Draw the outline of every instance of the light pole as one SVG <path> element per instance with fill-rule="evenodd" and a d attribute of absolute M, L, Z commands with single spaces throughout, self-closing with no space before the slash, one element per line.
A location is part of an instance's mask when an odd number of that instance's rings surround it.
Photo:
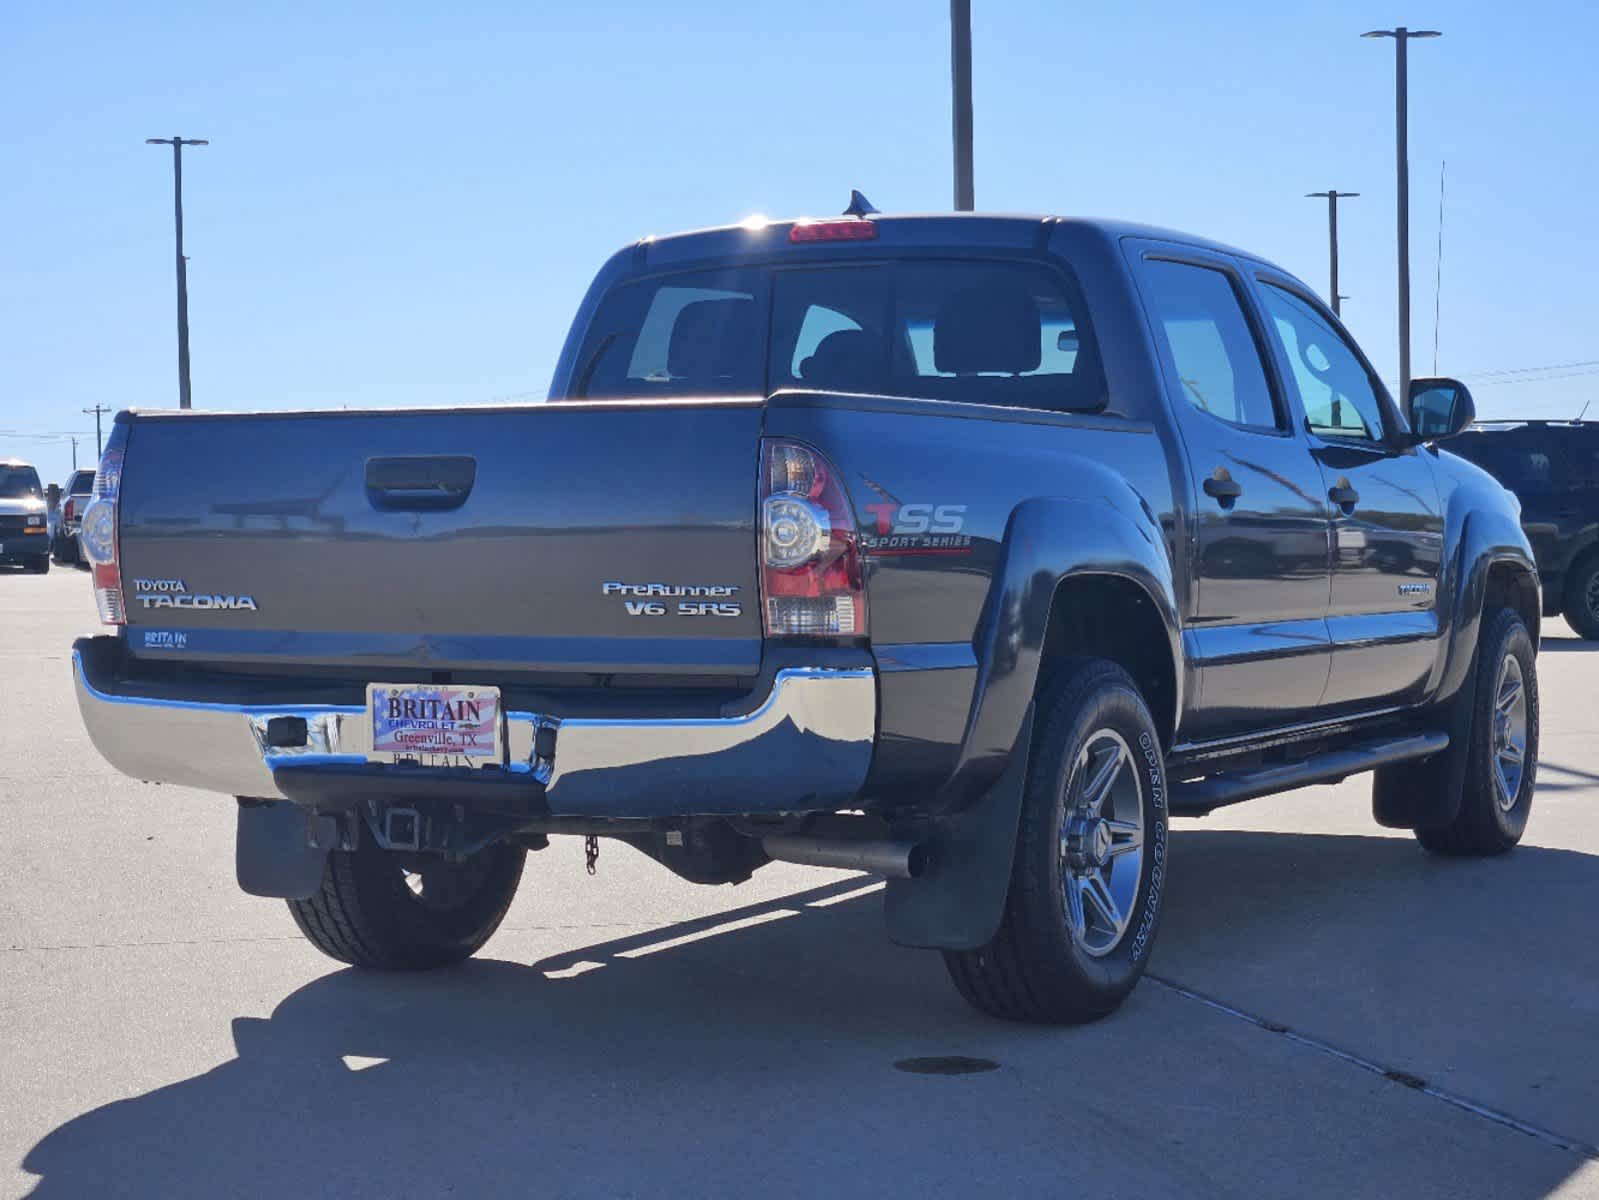
<path fill-rule="evenodd" d="M 1338 199 L 1358 197 L 1360 193 L 1340 192 L 1334 189 L 1328 191 L 1308 193 L 1306 198 L 1326 198 L 1328 203 L 1330 270 L 1330 287 L 1329 292 L 1331 307 L 1335 315 L 1341 316 L 1341 295 L 1339 289 L 1339 260 L 1337 214 Z"/>
<path fill-rule="evenodd" d="M 954 153 L 954 207 L 957 212 L 974 210 L 971 45 L 971 0 L 950 0 L 952 67 L 952 117 Z"/>
<path fill-rule="evenodd" d="M 103 414 L 107 414 L 112 411 L 109 407 L 97 404 L 95 407 L 82 409 L 82 413 L 94 415 L 96 424 L 97 461 L 103 454 L 101 418 Z"/>
<path fill-rule="evenodd" d="M 191 409 L 188 314 L 186 276 L 186 262 L 183 245 L 182 170 L 182 149 L 185 145 L 192 146 L 209 145 L 206 139 L 186 139 L 175 136 L 171 138 L 147 138 L 146 144 L 172 145 L 173 152 L 177 299 L 179 394 L 179 408 Z"/>
<path fill-rule="evenodd" d="M 1400 360 L 1399 403 L 1407 407 L 1411 376 L 1410 361 L 1410 291 L 1407 46 L 1409 40 L 1416 38 L 1435 38 L 1442 35 L 1438 30 L 1409 30 L 1403 26 L 1390 30 L 1373 30 L 1361 35 L 1366 38 L 1393 38 L 1396 46 L 1396 119 L 1399 351 Z"/>

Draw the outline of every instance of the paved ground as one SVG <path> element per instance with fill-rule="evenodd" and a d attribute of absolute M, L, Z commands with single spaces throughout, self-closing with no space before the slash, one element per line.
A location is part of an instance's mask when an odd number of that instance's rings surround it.
<path fill-rule="evenodd" d="M 965 1010 L 935 957 L 888 945 L 868 878 L 779 865 L 739 888 L 695 889 L 623 847 L 608 847 L 592 880 L 573 842 L 535 856 L 507 924 L 473 964 L 428 976 L 374 978 L 338 968 L 301 941 L 281 903 L 243 897 L 232 884 L 232 804 L 202 793 L 140 785 L 111 773 L 83 737 L 69 685 L 68 640 L 92 627 L 86 579 L 60 568 L 45 578 L 0 572 L 0 1194 L 47 1197 L 824 1195 L 1373 1196 L 1599 1196 L 1599 745 L 1599 658 L 1557 621 L 1542 653 L 1545 764 L 1528 842 L 1507 860 L 1440 863 L 1369 822 L 1368 784 L 1357 779 L 1178 824 L 1168 908 L 1150 979 L 1115 1018 L 1066 1032 L 1004 1027 Z M 954 1077 L 902 1073 L 896 1061 L 935 1054 L 991 1058 L 997 1071 Z"/>

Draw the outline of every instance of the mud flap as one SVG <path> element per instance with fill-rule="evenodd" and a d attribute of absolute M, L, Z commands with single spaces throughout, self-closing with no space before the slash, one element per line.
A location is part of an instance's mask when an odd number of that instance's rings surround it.
<path fill-rule="evenodd" d="M 1012 873 L 1034 716 L 1034 705 L 1029 704 L 1007 767 L 993 786 L 968 808 L 935 821 L 926 839 L 930 851 L 928 871 L 917 879 L 889 879 L 885 897 L 885 915 L 890 939 L 908 947 L 956 950 L 975 950 L 991 941 L 1001 922 Z"/>
<path fill-rule="evenodd" d="M 305 899 L 317 893 L 321 886 L 327 854 L 339 843 L 338 821 L 333 817 L 315 815 L 287 801 L 239 800 L 236 845 L 236 870 L 239 887 L 250 895 L 289 899 Z"/>
<path fill-rule="evenodd" d="M 1375 772 L 1373 787 L 1373 816 L 1381 827 L 1410 830 L 1440 828 L 1451 823 L 1459 812 L 1467 774 L 1478 666 L 1474 650 L 1471 667 L 1454 699 L 1445 708 L 1450 743 L 1440 756 L 1381 768 Z M 1442 757 L 1444 770 L 1439 772 L 1437 758 Z"/>

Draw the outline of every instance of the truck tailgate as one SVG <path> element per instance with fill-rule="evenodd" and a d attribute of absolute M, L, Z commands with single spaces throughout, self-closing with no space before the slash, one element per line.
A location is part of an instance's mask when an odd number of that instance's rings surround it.
<path fill-rule="evenodd" d="M 129 432 L 119 514 L 129 650 L 139 656 L 258 665 L 670 675 L 750 675 L 760 666 L 761 633 L 755 557 L 756 480 L 762 412 L 759 401 L 721 400 L 429 410 L 247 414 L 137 414 Z"/>

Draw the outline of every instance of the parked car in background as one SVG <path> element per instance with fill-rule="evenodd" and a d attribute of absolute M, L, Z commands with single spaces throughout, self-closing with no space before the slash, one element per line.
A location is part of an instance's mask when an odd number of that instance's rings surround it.
<path fill-rule="evenodd" d="M 303 934 L 332 958 L 372 969 L 433 967 L 472 955 L 505 916 L 525 861 L 554 835 L 619 839 L 698 884 L 738 883 L 772 860 L 866 869 L 889 877 L 884 914 L 896 942 L 942 950 L 956 987 L 979 1010 L 1025 1021 L 1083 1022 L 1115 1009 L 1144 971 L 1166 892 L 1169 818 L 1374 770 L 1374 817 L 1442 855 L 1498 855 L 1520 840 L 1532 805 L 1538 746 L 1538 576 L 1511 497 L 1487 473 L 1436 448 L 1471 422 L 1470 393 L 1452 380 L 1420 380 L 1402 407 L 1312 289 L 1257 257 L 1177 233 L 1082 219 L 956 216 L 797 221 L 642 240 L 609 260 L 577 313 L 546 404 L 429 410 L 120 413 L 81 534 L 107 636 L 77 641 L 73 658 L 80 711 L 98 751 L 128 775 L 238 796 L 236 868 L 247 892 L 286 898 Z"/>
<path fill-rule="evenodd" d="M 49 521 L 43 488 L 36 470 L 31 464 L 15 459 L 0 459 L 0 561 L 20 563 L 33 572 L 46 573 L 50 565 Z"/>
<path fill-rule="evenodd" d="M 1543 582 L 1544 615 L 1562 614 L 1582 638 L 1599 639 L 1599 422 L 1531 420 L 1479 422 L 1449 443 L 1449 449 L 1485 469 L 1518 497 L 1522 507 L 1521 523 L 1532 546 Z"/>
<path fill-rule="evenodd" d="M 83 513 L 91 499 L 95 473 L 93 469 L 76 470 L 62 489 L 57 519 L 52 532 L 51 551 L 53 559 L 60 564 L 76 564 L 82 560 L 79 538 Z"/>

